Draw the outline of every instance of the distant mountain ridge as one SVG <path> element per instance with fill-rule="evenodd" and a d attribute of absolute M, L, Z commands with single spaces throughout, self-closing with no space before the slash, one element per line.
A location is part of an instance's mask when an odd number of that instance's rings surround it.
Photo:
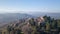
<path fill-rule="evenodd" d="M 50 16 L 53 18 L 58 19 L 60 19 L 60 13 L 45 13 L 41 12 L 38 12 L 30 14 L 18 13 L 12 13 L 0 14 L 0 23 L 13 21 L 15 20 L 19 20 L 19 19 L 32 17 L 35 18 L 33 17 L 45 16 L 45 15 Z"/>
<path fill-rule="evenodd" d="M 34 17 L 31 15 L 19 13 L 7 13 L 5 14 L 0 14 L 0 23 L 6 23 L 17 20 L 24 18 Z"/>
<path fill-rule="evenodd" d="M 3 23 L 4 24 L 15 21 L 20 19 L 27 18 L 32 18 L 33 16 L 33 18 L 41 16 L 45 16 L 45 15 L 53 17 L 51 18 L 60 19 L 60 13 L 47 13 L 37 12 L 35 13 L 30 14 L 18 13 L 12 13 L 0 14 L 0 27 Z"/>
<path fill-rule="evenodd" d="M 56 19 L 60 19 L 60 13 L 48 13 L 44 12 L 46 13 L 42 12 L 33 12 L 35 13 L 31 13 L 31 15 L 39 17 L 40 16 L 45 16 L 46 15 Z"/>

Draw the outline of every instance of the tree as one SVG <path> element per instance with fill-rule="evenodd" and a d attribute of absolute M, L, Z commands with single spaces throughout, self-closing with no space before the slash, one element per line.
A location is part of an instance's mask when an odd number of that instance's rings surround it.
<path fill-rule="evenodd" d="M 7 28 L 8 33 L 10 34 L 11 28 L 9 25 Z"/>
<path fill-rule="evenodd" d="M 46 31 L 48 32 L 50 30 L 50 26 L 49 22 L 46 22 Z"/>
<path fill-rule="evenodd" d="M 43 17 L 46 23 L 47 21 L 47 15 L 43 16 Z"/>
<path fill-rule="evenodd" d="M 55 20 L 54 23 L 54 28 L 57 28 L 57 20 Z"/>
<path fill-rule="evenodd" d="M 34 18 L 31 18 L 31 20 L 29 20 L 29 23 L 33 26 L 35 26 L 35 23 Z"/>
<path fill-rule="evenodd" d="M 20 29 L 16 29 L 16 34 L 21 34 L 21 30 Z"/>

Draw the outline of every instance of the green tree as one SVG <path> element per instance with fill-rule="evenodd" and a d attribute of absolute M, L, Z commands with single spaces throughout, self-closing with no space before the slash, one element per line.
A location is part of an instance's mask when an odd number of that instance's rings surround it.
<path fill-rule="evenodd" d="M 46 23 L 47 21 L 47 15 L 43 16 L 43 17 Z"/>
<path fill-rule="evenodd" d="M 34 18 L 31 18 L 31 20 L 29 20 L 29 23 L 33 26 L 35 26 L 35 23 Z"/>
<path fill-rule="evenodd" d="M 10 34 L 11 28 L 9 25 L 7 28 L 8 34 Z"/>
<path fill-rule="evenodd" d="M 50 30 L 50 26 L 49 22 L 46 22 L 46 31 L 48 32 Z"/>

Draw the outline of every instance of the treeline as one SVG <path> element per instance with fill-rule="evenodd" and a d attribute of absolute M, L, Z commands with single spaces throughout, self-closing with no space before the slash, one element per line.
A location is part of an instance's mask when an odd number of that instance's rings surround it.
<path fill-rule="evenodd" d="M 27 23 L 27 27 L 28 26 L 27 28 L 28 30 L 26 31 L 28 31 L 27 34 L 59 34 L 60 32 L 60 19 L 56 19 L 52 18 L 49 16 L 44 16 L 41 18 L 39 17 L 35 19 L 33 18 L 29 19 Z M 21 28 L 15 28 L 10 26 L 9 26 L 7 28 L 8 33 L 10 34 L 11 31 L 13 34 L 25 34 L 22 30 Z M 29 28 L 28 27 L 32 27 L 30 28 L 28 29 Z M 16 26 L 17 27 L 18 23 Z M 25 21 L 26 23 L 26 20 Z M 28 23 L 29 23 L 30 24 L 28 24 Z M 23 27 L 23 26 L 22 25 L 22 27 Z"/>

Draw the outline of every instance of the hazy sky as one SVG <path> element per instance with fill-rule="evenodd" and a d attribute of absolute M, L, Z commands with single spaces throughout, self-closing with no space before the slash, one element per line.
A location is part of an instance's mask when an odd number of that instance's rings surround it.
<path fill-rule="evenodd" d="M 17 13 L 22 12 L 26 13 L 35 12 L 33 11 L 38 12 L 50 12 L 57 13 L 55 12 L 59 13 L 60 11 L 60 0 L 0 0 L 0 13 L 8 13 L 9 12 L 14 13 L 19 12 Z"/>

